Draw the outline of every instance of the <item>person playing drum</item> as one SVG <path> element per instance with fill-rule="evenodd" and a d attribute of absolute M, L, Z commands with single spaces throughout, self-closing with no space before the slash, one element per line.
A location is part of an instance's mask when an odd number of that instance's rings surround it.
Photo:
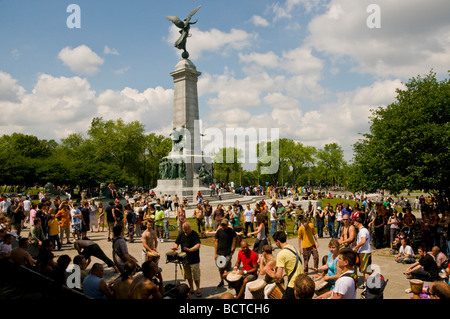
<path fill-rule="evenodd" d="M 158 240 L 156 232 L 153 228 L 152 222 L 148 221 L 146 223 L 146 230 L 143 232 L 142 237 L 142 243 L 143 247 L 142 254 L 142 262 L 144 262 L 148 260 L 154 261 L 157 265 L 160 258 L 160 254 L 157 250 L 158 242 Z"/>
<path fill-rule="evenodd" d="M 194 291 L 194 283 L 195 281 L 196 291 L 197 291 L 196 296 L 201 297 L 202 295 L 200 287 L 200 250 L 201 242 L 198 233 L 191 229 L 191 225 L 187 222 L 185 222 L 182 227 L 183 231 L 179 233 L 178 237 L 175 241 L 172 249 L 175 251 L 181 246 L 181 252 L 186 253 L 187 257 L 187 263 L 183 263 L 184 273 L 184 277 L 188 282 L 190 287 L 191 295 Z"/>
<path fill-rule="evenodd" d="M 240 245 L 241 245 L 241 250 L 239 251 L 237 260 L 233 271 L 243 276 L 243 280 L 241 288 L 236 288 L 237 295 L 236 295 L 235 299 L 241 299 L 244 297 L 245 289 L 246 284 L 251 281 L 258 279 L 258 254 L 249 248 L 247 241 L 243 240 Z M 224 272 L 224 279 L 227 279 L 228 272 Z M 239 270 L 239 268 L 242 262 L 242 269 Z"/>

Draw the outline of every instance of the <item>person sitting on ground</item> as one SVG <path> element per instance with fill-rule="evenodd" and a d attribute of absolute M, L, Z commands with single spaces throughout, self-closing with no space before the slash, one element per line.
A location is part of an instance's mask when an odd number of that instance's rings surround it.
<path fill-rule="evenodd" d="M 88 276 L 84 279 L 83 284 L 83 292 L 90 297 L 96 299 L 112 299 L 113 295 L 111 288 L 111 284 L 107 284 L 103 277 L 104 270 L 103 266 L 99 263 L 94 263 L 92 267 Z"/>
<path fill-rule="evenodd" d="M 256 280 L 258 276 L 258 254 L 251 250 L 247 241 L 243 240 L 241 242 L 241 250 L 239 251 L 237 261 L 233 270 L 234 272 L 238 272 L 238 274 L 243 275 L 243 281 L 238 293 L 234 299 L 240 299 L 244 298 L 245 289 L 247 284 L 251 281 Z M 229 272 L 225 272 L 223 278 L 226 279 Z M 239 268 L 242 262 L 242 268 L 240 271 Z"/>
<path fill-rule="evenodd" d="M 77 255 L 73 258 L 73 264 L 78 266 L 80 269 L 80 281 L 81 285 L 89 273 L 87 270 L 88 262 L 86 258 L 81 254 Z"/>
<path fill-rule="evenodd" d="M 314 295 L 315 291 L 315 284 L 313 280 L 306 274 L 300 274 L 295 278 L 294 289 L 295 298 L 298 299 L 312 299 Z"/>
<path fill-rule="evenodd" d="M 18 237 L 16 233 L 12 232 L 13 233 L 8 233 L 3 237 L 3 241 L 0 244 L 0 259 L 9 260 L 11 255 L 12 248 L 12 244 Z"/>
<path fill-rule="evenodd" d="M 429 288 L 429 290 L 428 294 L 429 294 L 431 299 L 446 299 L 446 300 L 450 299 L 450 285 L 447 283 L 440 281 L 435 281 Z"/>
<path fill-rule="evenodd" d="M 324 281 L 328 283 L 319 289 L 317 292 L 317 294 L 327 293 L 330 297 L 336 281 L 339 277 L 341 273 L 342 269 L 339 269 L 337 265 L 339 254 L 339 243 L 337 239 L 332 238 L 329 243 L 329 254 L 323 257 L 327 257 L 326 260 L 321 267 L 317 268 L 311 268 L 316 272 L 323 272 L 323 274 L 312 275 L 312 278 L 319 278 L 319 282 Z"/>
<path fill-rule="evenodd" d="M 423 247 L 418 247 L 418 254 L 420 255 L 420 259 L 416 262 L 406 269 L 405 273 L 408 279 L 417 279 L 425 281 L 434 281 L 439 279 L 439 275 L 438 268 L 437 264 L 433 257 L 429 254 L 426 251 Z"/>
<path fill-rule="evenodd" d="M 442 252 L 441 252 L 439 247 L 438 246 L 434 246 L 429 254 L 432 255 L 436 262 L 438 267 L 439 272 L 440 271 L 443 269 L 445 269 L 445 265 L 449 264 L 448 263 L 448 257 Z"/>
<path fill-rule="evenodd" d="M 186 284 L 179 284 L 175 289 L 175 294 L 174 299 L 181 300 L 186 300 L 191 299 L 191 292 L 190 287 Z"/>
<path fill-rule="evenodd" d="M 164 285 L 162 276 L 157 266 L 153 261 L 147 261 L 142 264 L 142 273 L 138 275 L 134 278 L 130 288 L 130 299 L 162 299 L 164 294 Z M 154 282 L 157 281 L 157 283 Z"/>
<path fill-rule="evenodd" d="M 356 299 L 357 291 L 357 286 L 358 276 L 355 271 L 356 254 L 353 250 L 348 248 L 345 248 L 341 250 L 340 249 L 337 266 L 343 270 L 338 279 L 335 283 L 334 289 L 332 290 L 331 299 Z M 328 294 L 323 294 L 315 298 L 318 299 L 324 299 L 328 298 Z"/>
<path fill-rule="evenodd" d="M 119 278 L 114 281 L 112 286 L 113 298 L 116 299 L 130 299 L 130 293 L 131 285 L 133 281 L 133 278 L 137 271 L 137 265 L 134 261 L 130 260 L 125 263 L 124 271 Z"/>
<path fill-rule="evenodd" d="M 30 254 L 27 250 L 29 243 L 28 238 L 24 237 L 23 237 L 19 239 L 18 243 L 18 247 L 13 248 L 11 251 L 10 260 L 15 263 L 21 266 L 32 268 L 36 265 L 36 261 Z"/>
<path fill-rule="evenodd" d="M 71 262 L 72 258 L 69 255 L 65 254 L 60 256 L 59 256 L 57 260 L 56 265 L 52 270 L 49 275 L 50 278 L 54 280 L 57 284 L 62 285 L 66 285 L 67 283 L 67 278 L 68 274 L 67 274 L 66 270 Z"/>
<path fill-rule="evenodd" d="M 396 262 L 405 264 L 410 264 L 414 262 L 415 262 L 414 252 L 412 246 L 408 245 L 408 241 L 406 238 L 402 238 L 404 239 L 401 239 L 401 245 L 399 249 L 399 251 L 396 257 L 395 258 Z"/>

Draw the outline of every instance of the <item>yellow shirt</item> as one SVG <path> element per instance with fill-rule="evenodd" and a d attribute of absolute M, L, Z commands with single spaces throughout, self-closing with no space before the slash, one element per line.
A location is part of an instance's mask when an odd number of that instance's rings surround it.
<path fill-rule="evenodd" d="M 59 221 L 55 218 L 52 219 L 48 221 L 49 232 L 49 236 L 53 236 L 59 234 Z"/>
<path fill-rule="evenodd" d="M 308 248 L 314 245 L 315 245 L 314 237 L 315 233 L 314 225 L 310 223 L 309 222 L 307 231 L 303 225 L 302 224 L 298 231 L 298 238 L 302 240 L 302 248 Z"/>
<path fill-rule="evenodd" d="M 286 247 L 277 253 L 276 260 L 276 268 L 283 267 L 285 272 L 289 278 L 289 276 L 294 269 L 297 260 L 297 256 L 286 248 L 290 248 L 290 249 L 298 254 L 298 252 L 296 248 L 289 244 L 285 246 Z M 297 269 L 289 282 L 287 286 L 293 288 L 294 288 L 295 279 L 298 275 L 303 273 L 303 268 L 302 264 L 299 259 L 297 266 Z"/>

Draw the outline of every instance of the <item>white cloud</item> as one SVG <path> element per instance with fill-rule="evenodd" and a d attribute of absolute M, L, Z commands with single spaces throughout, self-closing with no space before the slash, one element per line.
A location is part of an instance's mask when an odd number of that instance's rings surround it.
<path fill-rule="evenodd" d="M 159 130 L 171 123 L 172 117 L 173 90 L 160 87 L 149 88 L 141 92 L 128 87 L 120 91 L 108 90 L 99 94 L 92 89 L 87 79 L 78 77 L 56 77 L 46 74 L 41 74 L 38 78 L 32 91 L 28 94 L 9 74 L 0 71 L 0 111 L 2 115 L 2 122 L 8 125 L 2 127 L 2 133 L 9 134 L 16 132 L 25 132 L 43 139 L 53 139 L 58 140 L 65 137 L 71 133 L 83 133 L 87 131 L 93 117 L 100 117 L 114 120 L 121 118 L 127 122 L 138 120 L 143 123 L 148 131 Z"/>
<path fill-rule="evenodd" d="M 82 75 L 93 75 L 99 71 L 99 66 L 103 64 L 104 60 L 100 57 L 87 46 L 85 45 L 81 45 L 73 49 L 68 46 L 64 48 L 59 52 L 58 57 L 63 63 L 71 69 L 74 73 Z"/>
<path fill-rule="evenodd" d="M 0 102 L 4 102 L 19 103 L 25 91 L 22 87 L 17 84 L 17 80 L 13 79 L 10 74 L 0 71 Z"/>
<path fill-rule="evenodd" d="M 373 14 L 365 9 L 374 1 L 368 0 L 331 0 L 326 12 L 314 18 L 309 24 L 310 34 L 307 41 L 307 45 L 326 54 L 333 59 L 346 61 L 350 58 L 354 62 L 351 71 L 371 74 L 384 77 L 390 76 L 410 78 L 420 73 L 428 73 L 432 68 L 439 72 L 447 72 L 450 56 L 450 21 L 448 17 L 448 0 L 438 0 L 426 2 L 420 0 L 400 1 L 380 0 L 376 2 L 380 9 L 381 28 L 369 28 L 366 20 Z"/>
<path fill-rule="evenodd" d="M 119 55 L 119 52 L 116 50 L 118 49 L 112 48 L 113 49 L 109 48 L 106 44 L 104 48 L 104 53 L 105 55 L 109 54 L 114 55 Z"/>
<path fill-rule="evenodd" d="M 123 68 L 113 71 L 113 72 L 118 75 L 121 75 L 127 72 L 130 68 L 129 66 Z"/>
<path fill-rule="evenodd" d="M 218 128 L 225 132 L 226 128 L 269 128 L 274 127 L 279 129 L 280 137 L 285 137 L 300 141 L 304 144 L 322 148 L 325 144 L 335 142 L 342 146 L 347 160 L 351 160 L 352 150 L 352 145 L 361 137 L 360 133 L 366 133 L 369 127 L 368 123 L 371 110 L 393 103 L 395 100 L 397 88 L 405 88 L 400 80 L 386 80 L 376 82 L 369 86 L 358 88 L 352 91 L 337 94 L 336 101 L 317 104 L 314 109 L 304 110 L 297 99 L 288 93 L 283 93 L 273 89 L 262 98 L 262 102 L 269 104 L 272 110 L 261 112 L 255 112 L 251 109 L 245 109 L 233 107 L 225 108 L 215 108 L 207 118 L 204 126 Z"/>
<path fill-rule="evenodd" d="M 258 15 L 253 15 L 251 19 L 251 22 L 256 26 L 260 26 L 265 27 L 269 26 L 269 22 L 264 18 Z"/>
<path fill-rule="evenodd" d="M 268 93 L 263 99 L 265 103 L 275 108 L 280 109 L 299 109 L 300 105 L 300 103 L 298 100 L 291 97 L 287 96 L 282 93 L 278 92 L 271 92 L 273 93 Z"/>

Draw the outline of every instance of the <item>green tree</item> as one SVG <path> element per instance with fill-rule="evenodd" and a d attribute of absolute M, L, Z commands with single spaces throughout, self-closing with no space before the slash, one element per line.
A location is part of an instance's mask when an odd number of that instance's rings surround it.
<path fill-rule="evenodd" d="M 335 185 L 339 182 L 345 162 L 342 147 L 335 143 L 331 143 L 325 145 L 323 149 L 319 150 L 316 155 L 318 160 L 318 167 L 323 173 L 325 177 L 324 180 L 326 186 L 330 185 L 328 178 L 331 178 L 331 185 Z"/>
<path fill-rule="evenodd" d="M 298 185 L 300 175 L 306 170 L 307 170 L 309 166 L 313 165 L 315 161 L 314 156 L 316 153 L 315 147 L 309 146 L 304 146 L 301 142 L 297 142 L 293 140 L 289 139 L 280 139 L 280 162 L 284 163 L 288 168 L 290 172 L 291 182 L 292 185 Z"/>
<path fill-rule="evenodd" d="M 144 143 L 145 149 L 142 157 L 143 163 L 143 170 L 138 172 L 142 172 L 141 176 L 143 181 L 144 186 L 150 185 L 151 187 L 156 186 L 159 175 L 159 163 L 162 158 L 168 155 L 172 147 L 172 143 L 171 139 L 163 136 L 152 133 L 144 136 Z"/>
<path fill-rule="evenodd" d="M 450 79 L 438 81 L 435 74 L 432 70 L 427 76 L 410 79 L 405 85 L 406 89 L 398 89 L 396 100 L 385 108 L 380 107 L 372 113 L 369 133 L 364 134 L 364 138 L 354 144 L 354 161 L 361 169 L 361 173 L 370 187 L 383 188 L 395 194 L 404 189 L 419 189 L 427 191 L 449 194 L 450 162 Z"/>
<path fill-rule="evenodd" d="M 223 180 L 226 185 L 231 181 L 230 177 L 232 173 L 241 173 L 242 167 L 241 163 L 238 159 L 242 157 L 242 151 L 236 148 L 232 147 L 225 148 L 220 148 L 217 153 L 213 156 L 213 160 L 214 174 L 216 180 Z M 237 180 L 235 178 L 234 182 L 237 183 L 241 182 L 241 179 Z"/>

